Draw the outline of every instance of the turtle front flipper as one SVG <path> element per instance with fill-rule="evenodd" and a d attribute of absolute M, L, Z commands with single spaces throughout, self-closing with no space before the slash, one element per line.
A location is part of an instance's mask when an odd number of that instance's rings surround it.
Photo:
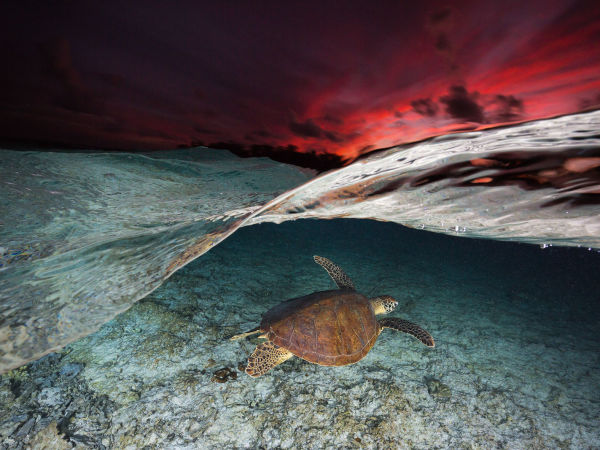
<path fill-rule="evenodd" d="M 409 334 L 418 339 L 424 344 L 429 347 L 435 347 L 435 343 L 433 337 L 425 330 L 413 323 L 399 318 L 383 318 L 377 321 L 382 328 L 389 328 Z"/>
<path fill-rule="evenodd" d="M 294 355 L 287 350 L 278 346 L 272 342 L 268 341 L 257 346 L 249 358 L 245 372 L 252 377 L 257 377 L 264 374 L 274 367 L 284 362 Z"/>
<path fill-rule="evenodd" d="M 327 272 L 340 289 L 348 289 L 355 290 L 355 287 L 352 281 L 344 271 L 338 266 L 327 258 L 315 255 L 314 257 L 314 261 L 323 267 Z"/>

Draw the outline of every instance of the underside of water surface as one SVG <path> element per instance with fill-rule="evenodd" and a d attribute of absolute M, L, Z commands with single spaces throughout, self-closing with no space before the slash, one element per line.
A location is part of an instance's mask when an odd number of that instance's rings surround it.
<path fill-rule="evenodd" d="M 266 159 L 243 159 L 207 148 L 149 154 L 61 153 L 0 151 L 0 375 L 0 444 L 6 448 L 47 447 L 183 448 L 466 447 L 568 448 L 595 447 L 600 440 L 597 418 L 600 414 L 600 277 L 597 272 L 600 260 L 600 110 L 477 132 L 456 134 L 377 152 L 344 168 L 318 175 Z M 400 303 L 392 315 L 418 324 L 433 335 L 437 347 L 430 349 L 408 335 L 385 329 L 365 359 L 346 367 L 321 367 L 294 357 L 256 379 L 244 374 L 247 358 L 259 342 L 256 335 L 234 342 L 227 337 L 257 327 L 264 312 L 284 300 L 336 287 L 325 271 L 312 261 L 317 254 L 339 263 L 365 296 L 392 295 Z"/>
<path fill-rule="evenodd" d="M 151 446 L 162 448 L 343 448 L 358 445 L 368 448 L 456 448 L 460 447 L 553 448 L 588 448 L 600 442 L 597 418 L 600 414 L 600 340 L 600 278 L 596 275 L 600 254 L 583 249 L 551 248 L 444 236 L 383 223 L 363 220 L 306 220 L 275 225 L 267 224 L 244 228 L 220 245 L 176 273 L 157 290 L 93 334 L 3 377 L 0 386 L 0 431 L 8 448 L 54 441 L 66 448 L 77 443 L 85 447 L 132 448 Z M 285 299 L 335 287 L 325 271 L 311 260 L 314 254 L 324 255 L 340 265 L 353 280 L 359 292 L 369 296 L 392 294 L 400 303 L 392 315 L 420 324 L 434 336 L 437 347 L 430 349 L 408 335 L 385 329 L 369 354 L 355 365 L 323 368 L 295 357 L 256 379 L 242 372 L 247 358 L 259 341 L 256 337 L 230 342 L 227 337 L 256 327 L 263 312 Z"/>

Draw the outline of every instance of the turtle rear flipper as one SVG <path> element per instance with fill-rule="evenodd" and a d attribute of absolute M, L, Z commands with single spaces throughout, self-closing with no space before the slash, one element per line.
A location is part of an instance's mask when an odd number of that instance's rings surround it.
<path fill-rule="evenodd" d="M 246 337 L 260 332 L 260 327 L 257 327 L 247 332 L 235 335 L 230 337 L 229 340 L 236 340 L 241 339 Z"/>
<path fill-rule="evenodd" d="M 274 367 L 284 362 L 294 355 L 287 350 L 278 346 L 272 342 L 268 341 L 257 346 L 249 358 L 245 372 L 252 377 L 257 377 L 262 375 Z"/>
<path fill-rule="evenodd" d="M 435 347 L 435 343 L 433 337 L 425 330 L 413 323 L 399 318 L 384 318 L 377 321 L 382 328 L 389 328 L 409 334 L 418 339 L 424 344 L 429 347 Z"/>
<path fill-rule="evenodd" d="M 345 272 L 338 266 L 327 258 L 315 255 L 314 257 L 314 261 L 323 267 L 327 271 L 330 276 L 340 289 L 348 289 L 355 290 L 354 284 Z"/>

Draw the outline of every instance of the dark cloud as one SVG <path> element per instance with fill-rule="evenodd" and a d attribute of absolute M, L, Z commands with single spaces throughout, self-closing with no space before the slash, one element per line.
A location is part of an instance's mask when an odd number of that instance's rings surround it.
<path fill-rule="evenodd" d="M 436 39 L 435 46 L 438 50 L 443 52 L 447 52 L 451 50 L 451 46 L 448 37 L 445 33 L 440 33 L 437 37 Z"/>
<path fill-rule="evenodd" d="M 326 130 L 319 126 L 312 119 L 308 119 L 302 123 L 295 120 L 292 120 L 289 125 L 290 130 L 299 137 L 310 138 L 324 138 L 335 143 L 340 143 L 345 140 L 336 132 Z"/>
<path fill-rule="evenodd" d="M 464 86 L 450 86 L 448 95 L 440 97 L 440 102 L 445 104 L 447 114 L 454 118 L 473 122 L 484 123 L 485 119 L 483 108 L 477 103 L 478 96 L 479 96 L 477 92 L 469 93 Z"/>
<path fill-rule="evenodd" d="M 589 109 L 596 108 L 600 107 L 600 93 L 599 91 L 596 95 L 589 98 L 584 99 L 580 100 L 579 104 L 579 108 L 583 110 Z"/>
<path fill-rule="evenodd" d="M 245 139 L 249 141 L 263 141 L 263 143 L 265 139 L 271 139 L 277 137 L 269 131 L 262 129 L 259 130 L 255 130 L 246 134 Z"/>
<path fill-rule="evenodd" d="M 432 117 L 436 115 L 438 111 L 438 105 L 429 98 L 423 98 L 425 99 L 420 99 L 412 101 L 411 105 L 414 111 L 423 116 Z"/>
<path fill-rule="evenodd" d="M 460 66 L 457 51 L 463 45 L 456 40 L 458 32 L 458 22 L 455 17 L 451 8 L 447 7 L 429 15 L 429 17 L 426 29 L 431 36 L 433 45 L 437 52 L 445 61 L 451 74 L 455 74 L 459 76 Z"/>
<path fill-rule="evenodd" d="M 402 113 L 398 111 L 394 111 L 394 116 L 397 118 L 401 118 L 403 117 L 403 113 Z"/>
<path fill-rule="evenodd" d="M 324 137 L 332 142 L 339 143 L 344 142 L 344 139 L 337 133 L 330 131 L 324 131 Z"/>
<path fill-rule="evenodd" d="M 292 120 L 289 125 L 290 130 L 296 135 L 301 137 L 305 137 L 320 138 L 323 134 L 322 128 L 317 125 L 312 119 L 309 119 L 304 122 L 299 122 Z"/>
<path fill-rule="evenodd" d="M 496 120 L 500 122 L 505 122 L 517 120 L 521 118 L 523 114 L 524 110 L 523 100 L 518 99 L 512 95 L 504 96 L 506 95 L 497 95 L 494 101 L 497 105 Z"/>
<path fill-rule="evenodd" d="M 443 22 L 450 17 L 451 13 L 451 8 L 447 7 L 443 9 L 430 14 L 430 22 L 433 24 L 437 24 L 441 22 Z"/>
<path fill-rule="evenodd" d="M 340 125 L 344 122 L 341 119 L 330 114 L 325 114 L 327 115 L 323 116 L 322 120 L 334 125 Z"/>
<path fill-rule="evenodd" d="M 265 138 L 272 137 L 273 135 L 269 131 L 263 130 L 257 130 L 252 133 L 253 135 Z"/>

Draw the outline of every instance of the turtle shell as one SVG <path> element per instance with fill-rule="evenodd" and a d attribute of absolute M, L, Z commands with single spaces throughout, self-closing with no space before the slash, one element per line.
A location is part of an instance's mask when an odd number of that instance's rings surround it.
<path fill-rule="evenodd" d="M 340 366 L 357 362 L 367 354 L 374 344 L 379 333 L 379 327 L 369 300 L 364 296 L 352 290 L 334 290 L 315 293 L 305 296 L 288 300 L 276 306 L 263 315 L 261 329 L 273 343 L 288 350 L 297 356 L 310 362 L 326 366 Z"/>

